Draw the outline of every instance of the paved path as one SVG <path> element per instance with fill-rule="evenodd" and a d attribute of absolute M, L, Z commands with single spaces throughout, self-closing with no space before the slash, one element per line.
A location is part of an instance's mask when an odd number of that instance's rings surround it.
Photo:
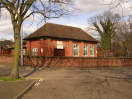
<path fill-rule="evenodd" d="M 16 99 L 25 93 L 23 92 L 27 92 L 25 91 L 29 90 L 30 87 L 34 85 L 34 81 L 30 80 L 22 80 L 24 81 L 19 81 L 5 82 L 1 82 L 0 80 L 0 99 Z"/>
<path fill-rule="evenodd" d="M 0 63 L 0 77 L 9 76 L 11 71 L 11 68 L 10 67 L 12 66 L 8 65 L 1 65 Z"/>
<path fill-rule="evenodd" d="M 132 69 L 130 68 L 118 68 L 109 70 L 107 69 L 100 69 L 102 70 L 94 69 L 88 69 L 80 70 L 82 69 L 77 69 L 55 68 L 51 68 L 53 69 L 49 69 L 38 71 L 29 76 L 38 79 L 36 78 L 41 78 L 41 80 L 38 80 L 34 87 L 26 94 L 21 98 L 24 99 L 132 99 Z"/>
<path fill-rule="evenodd" d="M 27 91 L 33 86 L 35 82 L 33 80 L 29 80 L 30 79 L 26 80 L 14 81 L 9 82 L 9 81 L 6 82 L 0 81 L 0 99 L 16 99 L 22 95 Z M 0 77 L 2 77 L 9 76 L 11 71 L 11 65 L 0 64 Z M 31 71 L 32 73 L 32 70 L 28 70 L 24 69 L 21 68 L 20 70 L 20 74 L 26 75 L 30 73 Z"/>
<path fill-rule="evenodd" d="M 11 65 L 7 64 L 0 64 L 0 77 L 10 76 L 11 72 Z M 32 68 L 28 67 L 29 68 L 21 67 L 20 66 L 19 73 L 21 78 L 21 75 L 27 77 L 31 74 L 37 71 Z"/>

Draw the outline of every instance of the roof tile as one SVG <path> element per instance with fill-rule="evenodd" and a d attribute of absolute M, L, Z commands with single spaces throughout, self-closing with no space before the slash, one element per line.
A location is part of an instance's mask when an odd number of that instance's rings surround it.
<path fill-rule="evenodd" d="M 82 30 L 82 29 L 75 27 L 67 26 L 56 24 L 50 23 L 46 23 L 45 25 L 41 27 L 37 30 L 25 38 L 23 39 L 28 40 L 33 38 L 46 37 L 51 37 L 58 38 L 71 39 L 76 40 L 87 41 L 98 42 L 98 40 L 97 40 L 91 36 L 87 33 Z"/>

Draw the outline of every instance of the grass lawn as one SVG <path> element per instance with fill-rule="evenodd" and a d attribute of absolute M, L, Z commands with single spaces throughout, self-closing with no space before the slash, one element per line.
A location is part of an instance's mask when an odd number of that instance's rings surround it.
<path fill-rule="evenodd" d="M 11 77 L 3 77 L 1 78 L 0 79 L 0 80 L 5 81 L 16 81 L 21 80 L 25 80 L 25 78 L 12 79 L 9 78 Z"/>

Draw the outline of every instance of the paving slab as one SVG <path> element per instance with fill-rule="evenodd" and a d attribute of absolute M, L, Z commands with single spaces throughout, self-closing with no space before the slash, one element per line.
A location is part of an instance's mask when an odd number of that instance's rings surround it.
<path fill-rule="evenodd" d="M 34 81 L 32 80 L 21 80 L 23 81 L 18 81 L 4 82 L 0 81 L 0 99 L 17 99 L 21 96 L 27 91 L 34 85 Z"/>

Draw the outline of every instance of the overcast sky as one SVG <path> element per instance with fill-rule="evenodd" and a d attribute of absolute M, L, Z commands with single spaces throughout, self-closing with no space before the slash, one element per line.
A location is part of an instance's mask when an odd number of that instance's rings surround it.
<path fill-rule="evenodd" d="M 110 3 L 110 0 L 74 0 L 75 4 L 78 8 L 79 9 L 78 12 L 76 12 L 73 16 L 69 17 L 63 17 L 63 18 L 47 20 L 47 22 L 59 24 L 72 26 L 81 28 L 85 31 L 88 26 L 89 28 L 88 19 L 89 18 L 96 15 L 96 14 L 101 13 L 105 11 L 106 11 L 110 10 L 110 7 L 111 8 L 116 5 L 117 4 L 111 5 L 106 5 Z M 11 39 L 13 39 L 13 32 L 11 23 L 10 18 L 9 16 L 4 17 L 6 18 L 1 17 L 0 20 L 0 38 Z M 130 0 L 130 2 L 126 3 L 122 6 L 124 10 L 121 9 L 121 7 L 119 7 L 112 9 L 111 10 L 111 12 L 116 13 L 118 13 L 124 16 L 132 15 L 132 8 L 130 8 L 130 4 L 132 7 L 132 1 Z M 43 23 L 42 23 L 38 25 L 33 25 L 29 24 L 31 22 L 27 22 L 31 20 L 27 20 L 24 25 L 23 28 L 23 32 L 26 34 L 30 34 L 37 29 L 43 25 L 45 24 Z M 92 33 L 92 34 L 95 38 L 97 37 L 96 33 Z M 6 11 L 5 14 L 6 12 L 8 16 L 8 14 Z"/>

